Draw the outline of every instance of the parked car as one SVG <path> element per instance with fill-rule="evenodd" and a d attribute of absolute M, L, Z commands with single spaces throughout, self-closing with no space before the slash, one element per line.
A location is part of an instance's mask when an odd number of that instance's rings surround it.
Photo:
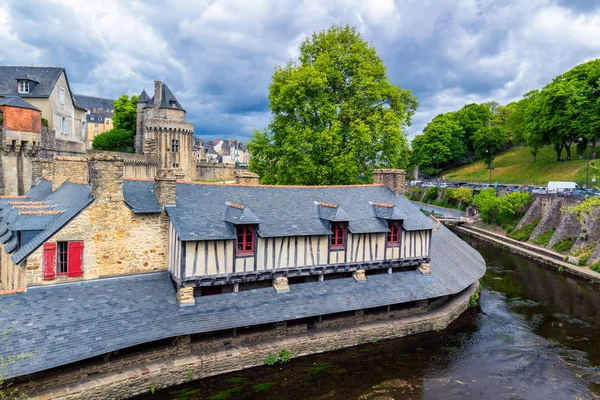
<path fill-rule="evenodd" d="M 547 188 L 545 187 L 534 187 L 532 191 L 533 194 L 547 194 L 548 192 Z"/>
<path fill-rule="evenodd" d="M 585 195 L 589 197 L 594 196 L 600 196 L 600 191 L 594 188 L 588 188 L 586 189 L 582 189 L 585 191 Z"/>
<path fill-rule="evenodd" d="M 578 188 L 567 188 L 569 189 L 564 189 L 560 194 L 564 196 L 573 197 L 582 197 L 586 195 L 586 194 L 585 190 Z"/>

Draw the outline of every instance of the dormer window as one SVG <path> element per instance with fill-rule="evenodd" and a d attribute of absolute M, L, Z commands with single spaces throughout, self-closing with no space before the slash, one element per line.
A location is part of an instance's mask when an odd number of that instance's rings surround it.
<path fill-rule="evenodd" d="M 30 92 L 30 84 L 29 80 L 19 80 L 18 83 L 18 93 L 22 94 L 26 94 Z"/>
<path fill-rule="evenodd" d="M 171 107 L 176 108 L 177 102 L 175 100 L 171 100 L 170 103 Z"/>
<path fill-rule="evenodd" d="M 388 227 L 389 231 L 387 234 L 387 243 L 389 246 L 398 245 L 399 241 L 400 235 L 399 236 L 400 228 L 399 221 L 388 221 Z"/>
<path fill-rule="evenodd" d="M 333 222 L 331 225 L 332 235 L 330 239 L 330 249 L 345 249 L 345 242 L 346 224 L 342 222 Z"/>
<path fill-rule="evenodd" d="M 248 225 L 237 225 L 236 228 L 236 256 L 253 256 L 255 251 L 254 226 Z"/>

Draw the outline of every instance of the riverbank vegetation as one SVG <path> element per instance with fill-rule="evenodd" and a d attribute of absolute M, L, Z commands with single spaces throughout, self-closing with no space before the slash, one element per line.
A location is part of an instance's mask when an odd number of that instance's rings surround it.
<path fill-rule="evenodd" d="M 491 188 L 482 191 L 473 198 L 473 205 L 478 208 L 483 222 L 490 224 L 491 223 L 500 226 L 509 233 L 513 231 L 531 204 L 531 196 L 527 193 L 515 192 L 498 196 L 495 190 Z"/>
<path fill-rule="evenodd" d="M 521 241 L 528 241 L 533 232 L 536 228 L 540 221 L 539 218 L 531 223 L 523 226 L 520 228 L 514 230 L 507 234 L 507 236 L 513 239 Z"/>
<path fill-rule="evenodd" d="M 515 145 L 521 145 L 520 155 L 525 156 L 526 164 L 539 167 L 542 156 L 550 155 L 552 168 L 576 170 L 569 180 L 573 180 L 573 175 L 581 175 L 579 166 L 564 166 L 571 163 L 573 146 L 577 155 L 594 159 L 596 155 L 596 145 L 600 137 L 600 83 L 600 58 L 579 65 L 555 78 L 541 89 L 526 93 L 521 100 L 502 106 L 495 101 L 479 104 L 468 104 L 456 111 L 438 115 L 428 123 L 421 134 L 416 136 L 412 143 L 411 164 L 417 166 L 426 174 L 433 175 L 443 170 L 450 170 L 445 177 L 455 180 L 483 180 L 493 166 L 495 179 L 505 183 L 544 183 L 549 180 L 562 180 L 556 174 L 540 178 L 536 172 L 520 170 L 527 176 L 520 176 L 515 169 L 496 171 L 499 166 L 493 163 L 499 154 Z M 451 170 L 463 164 L 468 164 L 480 159 L 478 164 Z M 466 172 L 473 174 L 480 179 L 470 179 Z"/>
<path fill-rule="evenodd" d="M 427 188 L 421 187 L 411 187 L 407 193 L 407 197 L 411 200 L 425 203 L 447 208 L 451 208 L 465 211 L 473 202 L 473 190 L 470 188 L 445 188 L 431 187 Z"/>

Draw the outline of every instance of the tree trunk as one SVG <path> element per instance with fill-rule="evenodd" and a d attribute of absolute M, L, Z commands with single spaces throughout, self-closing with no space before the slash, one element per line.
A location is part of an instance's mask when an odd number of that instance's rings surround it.
<path fill-rule="evenodd" d="M 571 152 L 570 145 L 565 144 L 566 155 L 567 157 L 567 161 L 570 161 L 571 159 Z"/>
<path fill-rule="evenodd" d="M 592 153 L 591 157 L 592 159 L 596 159 L 596 139 L 594 139 L 592 143 L 593 143 Z"/>
<path fill-rule="evenodd" d="M 563 147 L 563 144 L 554 144 L 554 148 L 556 153 L 557 158 L 556 160 L 557 162 L 561 160 L 562 151 Z"/>
<path fill-rule="evenodd" d="M 532 154 L 532 162 L 531 160 L 532 164 L 534 162 L 536 162 L 536 155 L 534 154 Z"/>

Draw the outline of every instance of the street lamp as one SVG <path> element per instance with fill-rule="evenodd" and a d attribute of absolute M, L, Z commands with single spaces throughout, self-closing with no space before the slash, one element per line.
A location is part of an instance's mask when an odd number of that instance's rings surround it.
<path fill-rule="evenodd" d="M 589 180 L 588 182 L 589 172 L 590 155 L 590 151 L 588 148 L 588 155 L 586 165 L 586 182 L 585 187 L 587 190 L 589 182 Z M 591 141 L 586 144 L 586 149 L 592 145 Z M 583 142 L 583 138 L 581 137 L 577 140 L 581 143 Z"/>
<path fill-rule="evenodd" d="M 492 181 L 492 171 L 491 160 L 491 156 L 492 154 L 490 150 L 486 149 L 485 152 L 487 157 L 488 153 L 489 155 L 489 161 L 488 166 L 490 171 L 489 184 L 491 187 Z"/>

